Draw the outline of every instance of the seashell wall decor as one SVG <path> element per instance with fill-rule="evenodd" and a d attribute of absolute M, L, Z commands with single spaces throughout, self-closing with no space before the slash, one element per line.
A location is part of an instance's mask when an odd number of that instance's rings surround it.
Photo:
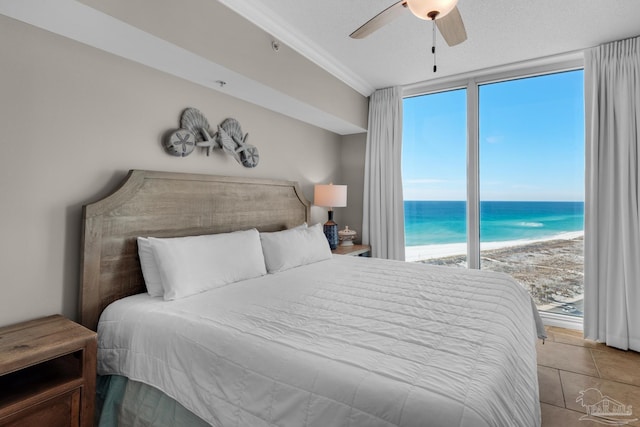
<path fill-rule="evenodd" d="M 171 132 L 165 140 L 164 143 L 165 150 L 170 154 L 175 156 L 184 157 L 188 155 L 194 150 L 196 142 L 195 141 L 195 135 L 187 129 L 178 129 Z"/>
<path fill-rule="evenodd" d="M 194 108 L 188 108 L 183 111 L 180 121 L 181 128 L 169 133 L 163 144 L 167 153 L 176 156 L 185 157 L 194 151 L 195 146 L 206 149 L 207 156 L 211 155 L 212 150 L 218 148 L 230 155 L 239 163 L 248 168 L 257 167 L 259 160 L 259 153 L 257 147 L 247 143 L 249 133 L 243 134 L 240 124 L 236 119 L 228 118 L 218 125 L 215 133 L 211 131 L 209 123 L 205 116 L 198 110 Z"/>
<path fill-rule="evenodd" d="M 225 151 L 231 155 L 240 163 L 246 167 L 252 168 L 258 165 L 259 159 L 259 154 L 256 147 L 247 143 L 248 133 L 243 135 L 242 130 L 238 121 L 232 118 L 227 118 L 218 127 L 217 140 L 219 144 Z"/>

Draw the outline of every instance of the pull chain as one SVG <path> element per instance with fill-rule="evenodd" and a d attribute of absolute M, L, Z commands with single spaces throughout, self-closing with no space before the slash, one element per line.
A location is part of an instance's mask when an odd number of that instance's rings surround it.
<path fill-rule="evenodd" d="M 434 74 L 437 70 L 436 59 L 436 23 L 435 21 L 439 13 L 439 12 L 435 11 L 431 11 L 427 15 L 432 21 L 432 51 L 434 64 L 433 66 L 433 70 Z"/>
<path fill-rule="evenodd" d="M 435 19 L 433 19 L 432 22 L 432 26 L 433 30 L 432 35 L 432 44 L 433 64 L 434 62 L 433 69 L 434 74 L 437 70 L 436 61 L 436 26 Z"/>

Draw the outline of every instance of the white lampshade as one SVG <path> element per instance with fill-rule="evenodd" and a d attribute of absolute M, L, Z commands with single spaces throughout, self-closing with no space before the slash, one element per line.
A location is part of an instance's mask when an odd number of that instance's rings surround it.
<path fill-rule="evenodd" d="M 407 4 L 412 13 L 417 17 L 424 20 L 431 20 L 429 16 L 430 12 L 437 12 L 437 19 L 441 18 L 448 14 L 456 5 L 458 0 L 407 0 Z"/>
<path fill-rule="evenodd" d="M 347 185 L 336 185 L 330 184 L 326 185 L 318 184 L 314 188 L 314 204 L 317 206 L 333 208 L 334 207 L 343 207 L 347 206 Z"/>

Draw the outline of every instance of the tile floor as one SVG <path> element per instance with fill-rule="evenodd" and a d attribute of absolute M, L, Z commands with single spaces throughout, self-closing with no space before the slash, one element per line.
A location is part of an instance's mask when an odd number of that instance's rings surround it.
<path fill-rule="evenodd" d="M 547 327 L 548 338 L 544 344 L 539 340 L 537 348 L 539 385 L 543 427 L 592 427 L 607 425 L 626 425 L 640 427 L 640 353 L 617 350 L 595 342 L 583 339 L 582 332 L 554 327 Z M 626 424 L 614 421 L 614 424 L 579 419 L 586 416 L 586 408 L 580 404 L 589 401 L 594 403 L 600 400 L 601 394 L 626 406 L 631 405 L 632 415 L 615 417 L 619 420 L 626 420 Z M 581 391 L 585 391 L 583 401 L 577 401 Z"/>

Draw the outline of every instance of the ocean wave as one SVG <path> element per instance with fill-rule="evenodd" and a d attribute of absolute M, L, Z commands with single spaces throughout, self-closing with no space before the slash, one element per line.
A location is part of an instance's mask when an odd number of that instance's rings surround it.
<path fill-rule="evenodd" d="M 523 227 L 527 227 L 534 228 L 544 227 L 544 223 L 538 222 L 519 222 L 518 225 Z"/>

